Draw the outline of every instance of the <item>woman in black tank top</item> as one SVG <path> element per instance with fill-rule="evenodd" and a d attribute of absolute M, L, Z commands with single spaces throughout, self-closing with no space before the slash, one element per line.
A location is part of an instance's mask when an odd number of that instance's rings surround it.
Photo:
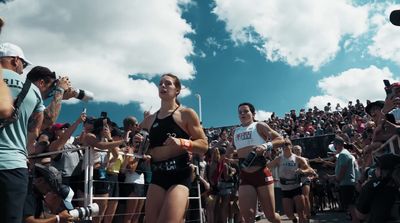
<path fill-rule="evenodd" d="M 140 125 L 142 129 L 149 129 L 150 146 L 148 152 L 151 156 L 152 170 L 153 174 L 151 183 L 148 190 L 145 211 L 146 222 L 150 223 L 161 222 L 182 222 L 185 214 L 189 193 L 189 187 L 193 170 L 189 165 L 189 153 L 204 154 L 208 148 L 207 140 L 197 115 L 192 109 L 180 107 L 177 97 L 181 89 L 181 85 L 179 80 L 175 75 L 169 74 L 164 74 L 161 78 L 159 85 L 159 96 L 161 99 L 161 109 L 156 113 L 146 117 Z"/>

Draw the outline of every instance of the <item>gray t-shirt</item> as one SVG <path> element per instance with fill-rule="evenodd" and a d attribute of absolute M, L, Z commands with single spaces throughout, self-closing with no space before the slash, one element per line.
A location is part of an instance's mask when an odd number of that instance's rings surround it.
<path fill-rule="evenodd" d="M 357 168 L 357 166 L 355 158 L 347 149 L 343 149 L 339 154 L 338 158 L 337 158 L 335 170 L 335 175 L 339 175 L 341 169 L 347 166 L 347 168 L 342 180 L 339 183 L 340 186 L 349 185 L 355 185 L 356 181 L 357 173 L 356 174 Z"/>
<path fill-rule="evenodd" d="M 10 125 L 0 130 L 0 170 L 23 168 L 27 168 L 27 156 L 28 154 L 26 146 L 27 142 L 28 121 L 32 113 L 37 112 L 43 112 L 45 107 L 44 107 L 40 92 L 36 86 L 32 84 L 27 94 L 20 107 L 20 112 L 19 119 Z M 25 80 L 19 74 L 7 69 L 3 69 L 3 76 L 4 80 L 10 89 L 13 97 L 15 99 L 22 89 Z"/>

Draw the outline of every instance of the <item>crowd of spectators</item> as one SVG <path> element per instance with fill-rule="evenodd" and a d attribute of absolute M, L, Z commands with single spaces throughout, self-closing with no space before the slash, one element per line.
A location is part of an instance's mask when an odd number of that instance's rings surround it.
<path fill-rule="evenodd" d="M 82 92 L 76 92 L 67 76 L 57 78 L 56 73 L 45 67 L 35 66 L 27 75 L 26 81 L 20 76 L 29 64 L 20 47 L 9 43 L 0 44 L 0 60 L 2 68 L 0 87 L 0 115 L 2 123 L 0 131 L 0 198 L 0 222 L 41 222 L 44 217 L 52 222 L 67 222 L 78 221 L 67 211 L 84 204 L 76 199 L 71 203 L 72 198 L 85 198 L 85 164 L 93 167 L 93 195 L 105 199 L 94 199 L 100 208 L 99 215 L 93 218 L 93 222 L 143 222 L 144 197 L 151 179 L 151 157 L 147 156 L 143 146 L 145 136 L 140 135 L 139 121 L 134 117 L 126 117 L 121 127 L 116 124 L 119 120 L 110 120 L 104 112 L 98 117 L 88 116 L 84 111 L 69 123 L 56 123 L 63 100 L 82 97 Z M 329 205 L 350 212 L 353 223 L 366 219 L 370 222 L 383 222 L 399 217 L 397 213 L 391 213 L 398 199 L 400 180 L 399 142 L 394 143 L 400 131 L 400 83 L 395 83 L 386 87 L 387 97 L 384 101 L 367 101 L 365 105 L 358 100 L 354 104 L 350 101 L 347 106 L 339 105 L 333 106 L 328 102 L 323 109 L 315 108 L 292 110 L 281 117 L 274 114 L 267 120 L 261 120 L 287 140 L 296 140 L 334 135 L 333 145 L 326 148 L 318 148 L 328 152 L 329 157 L 306 157 L 313 168 L 319 165 L 328 170 L 324 176 L 318 167 L 316 176 L 312 176 L 314 196 L 310 194 L 311 209 L 303 215 L 310 219 L 313 211 L 321 211 L 321 205 L 336 197 Z M 191 200 L 186 215 L 187 222 L 195 222 L 204 217 L 209 222 L 242 222 L 238 202 L 238 191 L 240 167 L 236 157 L 228 150 L 234 150 L 233 140 L 235 125 L 225 127 L 204 129 L 209 141 L 209 148 L 207 154 L 192 156 L 193 166 L 193 186 L 190 197 L 201 196 L 202 213 L 197 200 Z M 23 92 L 27 88 L 27 95 L 20 105 L 15 103 L 13 108 L 10 102 L 10 94 L 14 99 Z M 320 180 L 327 185 L 336 185 L 337 190 L 325 189 L 323 193 L 318 192 Z M 282 148 L 275 148 L 267 158 L 272 161 L 282 153 Z M 275 195 L 279 194 L 279 177 L 274 173 Z M 107 198 L 135 196 L 132 201 Z M 89 163 L 84 163 L 85 151 L 91 153 Z M 277 195 L 275 201 L 278 211 L 282 213 L 279 203 L 281 198 Z M 50 105 L 43 105 L 44 98 L 50 98 Z M 81 133 L 75 133 L 80 125 L 84 126 Z M 10 119 L 15 110 L 20 114 Z M 355 190 L 349 193 L 349 186 Z M 44 156 L 47 152 L 56 152 Z"/>

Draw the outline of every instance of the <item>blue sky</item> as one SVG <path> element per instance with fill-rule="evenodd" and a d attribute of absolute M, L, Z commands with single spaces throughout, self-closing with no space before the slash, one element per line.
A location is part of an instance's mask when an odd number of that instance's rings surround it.
<path fill-rule="evenodd" d="M 101 111 L 107 111 L 110 117 L 118 123 L 127 115 L 135 115 L 140 121 L 144 110 L 155 112 L 158 108 L 157 84 L 161 73 L 173 72 L 181 78 L 185 88 L 180 99 L 183 104 L 198 111 L 198 101 L 194 94 L 201 94 L 204 127 L 238 124 L 237 105 L 247 100 L 255 105 L 260 119 L 265 119 L 273 110 L 280 116 L 292 109 L 306 108 L 314 105 L 321 107 L 328 102 L 346 104 L 350 100 L 382 99 L 384 95 L 382 79 L 398 80 L 400 59 L 400 28 L 390 24 L 388 18 L 391 10 L 400 8 L 400 1 L 290 0 L 156 0 L 140 1 L 124 0 L 117 3 L 103 0 L 94 2 L 87 0 L 77 1 L 45 0 L 39 1 L 15 0 L 0 5 L 0 13 L 7 23 L 0 41 L 16 43 L 24 49 L 26 57 L 37 65 L 47 66 L 61 75 L 68 74 L 74 86 L 94 92 L 95 100 L 86 104 L 78 101 L 64 103 L 59 122 L 74 121 L 85 106 L 90 115 L 99 115 Z"/>

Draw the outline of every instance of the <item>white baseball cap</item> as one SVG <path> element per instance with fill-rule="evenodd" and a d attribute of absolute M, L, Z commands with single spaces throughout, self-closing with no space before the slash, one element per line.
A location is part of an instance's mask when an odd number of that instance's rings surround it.
<path fill-rule="evenodd" d="M 1 44 L 0 45 L 0 58 L 3 57 L 18 57 L 22 59 L 29 65 L 33 64 L 28 60 L 26 58 L 21 48 L 18 46 L 14 44 L 10 43 L 3 43 Z"/>

